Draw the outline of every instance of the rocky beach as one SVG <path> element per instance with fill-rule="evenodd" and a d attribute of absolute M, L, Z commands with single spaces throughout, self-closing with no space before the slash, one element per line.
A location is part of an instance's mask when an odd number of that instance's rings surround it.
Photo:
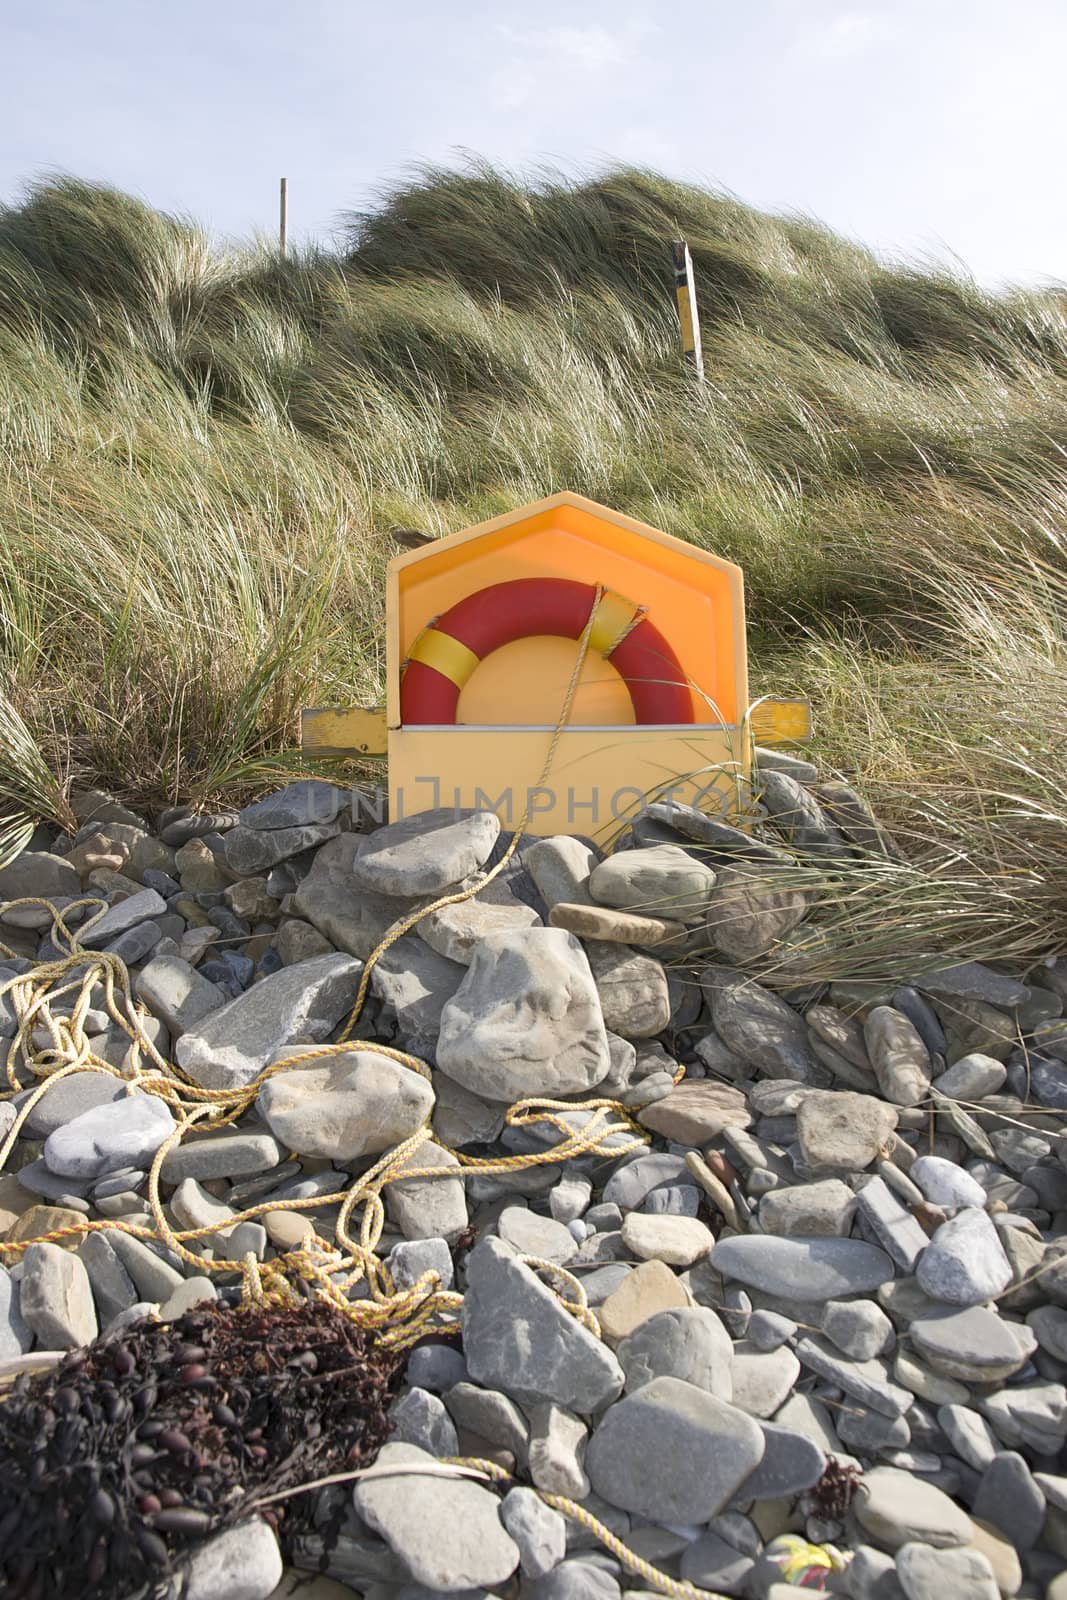
<path fill-rule="evenodd" d="M 1050 958 L 1027 971 L 971 961 L 901 973 L 898 981 L 781 987 L 775 962 L 819 921 L 809 867 L 891 847 L 857 795 L 798 758 L 763 752 L 758 820 L 746 830 L 679 804 L 648 804 L 607 853 L 574 836 L 511 838 L 493 813 L 440 810 L 379 826 L 343 789 L 302 779 L 240 810 L 142 817 L 96 790 L 74 794 L 78 833 L 42 829 L 0 874 L 0 1021 L 10 1092 L 0 1106 L 0 1409 L 32 1403 L 40 1469 L 30 1475 L 0 1434 L 0 1482 L 23 1510 L 0 1531 L 0 1572 L 12 1600 L 50 1600 L 66 1548 L 100 1555 L 87 1595 L 255 1600 L 281 1595 L 416 1600 L 433 1593 L 543 1600 L 617 1600 L 623 1591 L 783 1600 L 819 1585 L 857 1600 L 1064 1600 L 1067 1562 L 1067 960 Z M 164 1335 L 203 1351 L 242 1302 L 278 1291 L 279 1275 L 310 1302 L 328 1291 L 373 1338 L 407 1326 L 383 1380 L 381 1436 L 366 1434 L 365 1475 L 307 1491 L 299 1518 L 242 1510 L 241 1488 L 220 1504 L 158 1483 L 156 1438 L 175 1434 L 176 1484 L 208 1472 L 194 1443 L 163 1415 L 165 1386 L 135 1413 L 141 1446 L 118 1499 L 86 1478 L 47 1551 L 24 1530 L 86 1463 L 97 1373 Z M 123 1403 L 121 1362 L 105 1385 Z"/>

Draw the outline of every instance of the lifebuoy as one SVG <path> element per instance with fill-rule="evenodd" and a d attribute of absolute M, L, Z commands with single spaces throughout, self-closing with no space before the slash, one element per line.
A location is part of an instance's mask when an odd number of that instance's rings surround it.
<path fill-rule="evenodd" d="M 693 704 L 685 674 L 670 644 L 634 603 L 609 590 L 575 580 L 547 577 L 518 579 L 491 585 L 459 601 L 422 633 L 412 647 L 401 681 L 401 722 L 405 725 L 454 725 L 461 690 L 483 659 L 504 645 L 523 638 L 548 635 L 579 640 L 595 606 L 588 647 L 610 660 L 628 687 L 637 725 L 692 724 Z"/>

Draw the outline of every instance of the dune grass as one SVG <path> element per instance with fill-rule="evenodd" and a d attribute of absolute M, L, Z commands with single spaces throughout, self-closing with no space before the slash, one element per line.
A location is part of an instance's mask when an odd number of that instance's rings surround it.
<path fill-rule="evenodd" d="M 920 859 L 933 832 L 975 871 L 1008 875 L 1028 949 L 1067 933 L 1064 668 L 1067 501 L 1067 297 L 1055 290 L 991 296 L 960 276 L 886 263 L 807 219 L 763 215 L 729 198 L 632 170 L 572 183 L 550 173 L 528 182 L 477 164 L 424 172 L 348 221 L 338 246 L 278 257 L 261 247 L 215 247 L 200 227 L 75 178 L 46 181 L 0 214 L 0 810 L 60 816 L 67 781 L 99 781 L 141 806 L 250 790 L 297 763 L 292 751 L 301 704 L 372 700 L 382 689 L 382 575 L 395 523 L 441 533 L 565 487 L 600 499 L 741 562 L 747 576 L 754 692 L 808 692 L 815 703 L 818 758 L 863 784 Z M 708 377 L 699 391 L 679 367 L 667 244 L 685 235 L 696 262 Z"/>

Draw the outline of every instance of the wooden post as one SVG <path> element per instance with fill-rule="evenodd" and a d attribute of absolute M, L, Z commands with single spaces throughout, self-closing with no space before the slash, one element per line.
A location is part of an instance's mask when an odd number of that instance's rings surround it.
<path fill-rule="evenodd" d="M 285 259 L 287 252 L 288 193 L 286 177 L 281 177 L 280 182 L 279 244 L 280 256 Z"/>
<path fill-rule="evenodd" d="M 693 263 L 686 240 L 673 241 L 671 247 L 683 356 L 699 381 L 703 381 L 704 373 L 698 311 L 696 300 Z"/>

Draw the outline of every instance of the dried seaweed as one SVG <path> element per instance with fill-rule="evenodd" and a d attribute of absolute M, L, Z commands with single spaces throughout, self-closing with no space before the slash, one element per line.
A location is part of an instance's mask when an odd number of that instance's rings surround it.
<path fill-rule="evenodd" d="M 195 1309 L 172 1324 L 144 1321 L 71 1354 L 49 1373 L 19 1377 L 0 1403 L 0 1589 L 7 1600 L 121 1600 L 127 1596 L 165 1596 L 175 1564 L 205 1538 L 255 1512 L 259 1499 L 322 1476 L 371 1464 L 391 1429 L 386 1410 L 401 1369 L 398 1359 L 326 1302 L 311 1302 L 297 1308 L 214 1305 Z M 290 1496 L 259 1511 L 275 1527 L 284 1546 L 311 1526 L 314 1495 Z"/>

